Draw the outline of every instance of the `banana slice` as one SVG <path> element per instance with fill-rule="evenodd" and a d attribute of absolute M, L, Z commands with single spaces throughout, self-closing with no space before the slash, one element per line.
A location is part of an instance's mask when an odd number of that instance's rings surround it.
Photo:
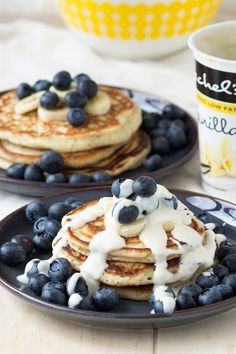
<path fill-rule="evenodd" d="M 68 93 L 75 90 L 76 88 L 76 84 L 74 83 L 72 83 L 69 90 L 64 90 L 66 91 L 59 90 L 57 89 L 53 86 L 50 87 L 49 91 L 54 92 L 57 94 L 61 102 L 63 102 L 66 95 Z"/>
<path fill-rule="evenodd" d="M 120 235 L 124 237 L 129 237 L 138 235 L 141 233 L 145 226 L 145 219 L 138 219 L 133 222 L 128 224 L 122 225 L 120 229 Z"/>
<path fill-rule="evenodd" d="M 23 114 L 34 110 L 38 108 L 39 107 L 39 103 L 40 97 L 47 91 L 42 91 L 35 93 L 23 99 L 18 102 L 17 103 L 14 108 L 15 108 L 15 112 L 18 114 Z"/>
<path fill-rule="evenodd" d="M 51 121 L 66 121 L 67 117 L 67 113 L 69 112 L 69 108 L 67 107 L 60 108 L 51 110 L 44 109 L 43 107 L 39 107 L 38 110 L 38 117 L 44 121 L 48 122 Z"/>
<path fill-rule="evenodd" d="M 85 112 L 92 115 L 99 115 L 106 114 L 110 109 L 111 105 L 111 101 L 108 95 L 105 93 L 98 91 L 97 95 L 93 98 L 89 100 L 85 107 Z"/>

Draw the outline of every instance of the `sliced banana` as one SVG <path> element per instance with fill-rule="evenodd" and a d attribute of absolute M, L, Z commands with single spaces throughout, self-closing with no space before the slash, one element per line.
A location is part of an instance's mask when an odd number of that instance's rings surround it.
<path fill-rule="evenodd" d="M 14 108 L 15 108 L 15 112 L 18 114 L 23 114 L 34 110 L 38 108 L 39 106 L 40 97 L 47 91 L 40 91 L 38 92 L 33 94 L 23 99 L 18 102 L 17 103 Z"/>
<path fill-rule="evenodd" d="M 99 91 L 98 91 L 97 95 L 93 98 L 89 100 L 85 107 L 85 112 L 92 115 L 102 115 L 107 113 L 110 109 L 111 105 L 111 101 L 109 97 L 106 93 Z"/>
<path fill-rule="evenodd" d="M 120 235 L 124 237 L 128 237 L 135 236 L 140 234 L 144 228 L 146 223 L 145 219 L 138 219 L 128 224 L 122 225 L 120 229 Z"/>
<path fill-rule="evenodd" d="M 44 109 L 43 107 L 39 107 L 38 110 L 38 117 L 44 121 L 46 122 L 53 121 L 66 121 L 67 117 L 67 113 L 69 112 L 69 108 L 67 107 L 60 108 L 51 110 Z"/>
<path fill-rule="evenodd" d="M 57 94 L 61 102 L 63 102 L 66 95 L 68 93 L 75 90 L 76 88 L 76 84 L 74 83 L 72 83 L 69 90 L 64 90 L 66 91 L 59 90 L 57 89 L 53 86 L 50 87 L 49 91 L 53 92 Z"/>

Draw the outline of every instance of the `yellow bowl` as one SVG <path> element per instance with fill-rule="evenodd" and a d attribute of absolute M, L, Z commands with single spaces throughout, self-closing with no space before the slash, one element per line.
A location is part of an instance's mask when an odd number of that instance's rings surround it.
<path fill-rule="evenodd" d="M 149 1 L 136 0 L 56 0 L 66 23 L 79 39 L 102 54 L 118 57 L 138 59 L 139 58 L 152 58 L 162 56 L 178 50 L 186 45 L 187 39 L 190 34 L 199 28 L 209 23 L 213 18 L 223 0 L 147 0 Z"/>

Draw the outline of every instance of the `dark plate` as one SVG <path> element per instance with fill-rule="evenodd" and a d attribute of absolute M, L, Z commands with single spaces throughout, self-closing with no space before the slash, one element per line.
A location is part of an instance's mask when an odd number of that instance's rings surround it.
<path fill-rule="evenodd" d="M 0 169 L 0 188 L 5 191 L 31 196 L 46 196 L 50 194 L 59 193 L 65 191 L 71 191 L 90 187 L 103 186 L 110 184 L 109 182 L 95 183 L 72 184 L 66 183 L 47 184 L 43 182 L 35 182 L 6 178 L 4 171 Z M 166 175 L 172 172 L 191 158 L 197 147 L 197 128 L 195 120 L 187 113 L 186 119 L 188 130 L 189 143 L 183 148 L 164 156 L 163 157 L 162 167 L 153 172 L 147 172 L 143 166 L 131 171 L 127 172 L 119 176 L 135 178 L 140 175 L 148 175 L 154 178 L 158 178 Z M 157 96 L 139 91 L 118 87 L 129 96 L 143 109 L 149 112 L 161 112 L 164 106 L 169 102 Z"/>
<path fill-rule="evenodd" d="M 23 273 L 24 266 L 13 268 L 1 264 L 0 271 L 0 283 L 8 290 L 22 299 L 37 307 L 43 311 L 49 312 L 65 320 L 69 320 L 83 324 L 101 327 L 126 328 L 162 328 L 182 325 L 208 318 L 215 315 L 228 310 L 236 306 L 236 296 L 230 299 L 214 304 L 189 310 L 176 311 L 173 315 L 150 315 L 150 305 L 146 302 L 139 302 L 128 300 L 120 300 L 119 304 L 114 312 L 107 313 L 76 310 L 65 307 L 47 303 L 29 294 L 22 292 L 20 283 L 16 280 L 16 276 Z M 216 223 L 225 223 L 225 233 L 229 240 L 236 242 L 236 205 L 217 199 L 187 191 L 177 190 L 173 191 L 182 202 L 183 202 L 197 215 L 203 211 L 208 211 Z M 0 222 L 0 233 L 1 243 L 8 241 L 16 234 L 32 235 L 32 224 L 25 219 L 24 212 L 24 206 L 11 214 Z M 49 205 L 53 202 L 58 201 L 62 201 L 66 198 L 73 195 L 77 197 L 82 201 L 87 201 L 111 194 L 106 187 L 93 190 L 84 190 L 71 193 L 66 193 L 45 198 L 45 202 Z M 50 258 L 49 254 L 44 258 Z M 37 257 L 36 253 L 33 257 Z"/>

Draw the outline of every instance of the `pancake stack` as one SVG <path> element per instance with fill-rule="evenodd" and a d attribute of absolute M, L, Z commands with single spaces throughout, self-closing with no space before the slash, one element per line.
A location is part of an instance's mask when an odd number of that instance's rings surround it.
<path fill-rule="evenodd" d="M 194 216 L 181 202 L 162 186 L 157 185 L 157 190 L 154 195 L 149 198 L 132 197 L 132 199 L 122 197 L 104 198 L 90 202 L 66 215 L 62 221 L 62 227 L 53 243 L 53 256 L 67 258 L 75 270 L 81 272 L 90 283 L 91 278 L 100 282 L 100 286 L 113 287 L 121 297 L 134 300 L 148 300 L 153 286 L 168 285 L 177 286 L 191 280 L 200 273 L 210 267 L 213 263 L 216 246 L 214 232 L 206 229 L 203 223 Z M 117 216 L 124 206 L 137 205 L 140 213 L 136 220 L 126 224 L 117 222 Z M 111 243 L 116 239 L 116 247 L 112 248 Z M 100 269 L 101 264 L 104 260 L 105 267 Z M 103 261 L 99 260 L 101 255 L 105 257 Z"/>
<path fill-rule="evenodd" d="M 6 169 L 13 163 L 38 163 L 43 153 L 47 150 L 55 150 L 63 155 L 65 167 L 65 172 L 69 174 L 78 171 L 89 173 L 99 170 L 103 170 L 113 176 L 117 175 L 127 170 L 140 166 L 150 151 L 150 141 L 148 136 L 139 129 L 141 122 L 141 110 L 132 100 L 119 90 L 110 87 L 100 86 L 98 91 L 99 95 L 104 94 L 109 103 L 107 112 L 99 110 L 101 103 L 98 98 L 90 105 L 88 110 L 85 106 L 86 117 L 85 122 L 79 127 L 72 127 L 66 119 L 60 119 L 67 110 L 63 107 L 48 111 L 39 106 L 40 91 L 18 102 L 15 89 L 0 96 L 0 142 L 0 167 Z M 57 90 L 52 86 L 50 90 L 57 93 L 62 101 L 67 93 L 75 89 L 72 82 L 71 88 L 66 91 Z M 27 112 L 21 109 L 24 105 L 32 106 Z M 31 103 L 37 101 L 39 102 L 35 105 Z"/>

